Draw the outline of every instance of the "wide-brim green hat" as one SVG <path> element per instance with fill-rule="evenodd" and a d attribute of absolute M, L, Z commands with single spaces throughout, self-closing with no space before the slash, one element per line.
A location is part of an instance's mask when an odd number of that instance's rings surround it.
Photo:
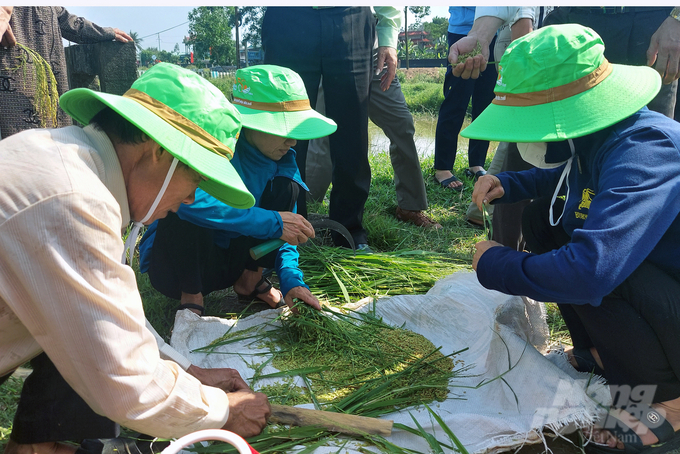
<path fill-rule="evenodd" d="M 259 65 L 237 70 L 233 87 L 233 103 L 241 114 L 243 127 L 279 136 L 299 140 L 307 140 L 326 136 L 336 131 L 337 126 L 334 121 L 322 115 L 311 108 L 304 83 L 299 75 L 291 69 L 274 65 Z"/>
<path fill-rule="evenodd" d="M 494 100 L 460 135 L 467 138 L 511 142 L 547 142 L 579 137 L 604 129 L 632 115 L 654 98 L 661 87 L 661 79 L 657 71 L 649 67 L 611 64 L 604 58 L 604 45 L 601 39 L 592 29 L 575 24 L 546 26 L 512 42 L 501 59 Z"/>
<path fill-rule="evenodd" d="M 241 125 L 239 113 L 215 86 L 193 72 L 172 64 L 160 63 L 144 73 L 123 96 L 114 95 L 81 88 L 71 90 L 60 96 L 60 107 L 81 124 L 88 124 L 95 115 L 107 105 L 140 129 L 172 155 L 208 179 L 198 186 L 222 202 L 237 208 L 251 208 L 255 201 L 230 162 Z"/>

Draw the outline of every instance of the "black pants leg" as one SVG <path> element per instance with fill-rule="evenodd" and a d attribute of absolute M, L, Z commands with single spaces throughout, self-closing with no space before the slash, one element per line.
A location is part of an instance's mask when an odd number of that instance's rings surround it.
<path fill-rule="evenodd" d="M 10 437 L 15 443 L 24 444 L 63 441 L 80 441 L 87 438 L 113 438 L 119 435 L 119 426 L 114 422 L 101 415 L 96 414 L 62 377 L 46 354 L 42 353 L 31 361 L 33 372 L 26 378 L 22 390 Z"/>
<path fill-rule="evenodd" d="M 269 7 L 263 19 L 262 40 L 265 53 L 265 63 L 289 67 L 298 73 L 304 81 L 311 105 L 315 107 L 319 83 L 323 75 L 326 115 L 334 120 L 338 126 L 337 131 L 329 137 L 331 159 L 333 166 L 332 180 L 333 186 L 330 197 L 329 218 L 339 222 L 349 230 L 356 244 L 367 242 L 367 235 L 362 225 L 364 207 L 369 193 L 371 176 L 368 154 L 368 111 L 375 23 L 373 15 L 368 7 L 340 7 L 315 9 L 308 7 Z M 307 142 L 300 141 L 296 146 L 298 168 L 305 179 Z M 301 192 L 298 204 L 298 212 L 306 216 L 305 193 Z M 342 236 L 337 236 L 336 245 L 347 245 Z"/>
<path fill-rule="evenodd" d="M 623 387 L 628 390 L 623 395 L 627 396 L 638 387 L 655 387 L 652 402 L 662 402 L 680 397 L 680 292 L 680 280 L 668 274 L 651 263 L 645 261 L 597 306 L 586 305 L 558 304 L 576 348 L 596 348 L 604 366 L 605 376 L 614 391 Z M 546 253 L 567 243 L 568 237 L 561 227 L 551 227 L 548 220 L 549 199 L 537 199 L 524 210 L 523 229 L 528 248 L 534 253 Z M 618 402 L 617 406 L 626 406 L 627 402 Z M 556 204 L 554 210 L 558 211 L 563 208 Z"/>
<path fill-rule="evenodd" d="M 181 219 L 175 213 L 169 213 L 167 217 L 159 221 L 153 247 L 148 274 L 152 285 L 160 292 L 173 299 L 180 299 L 182 292 L 192 294 L 200 293 L 204 295 L 233 286 L 245 269 L 256 271 L 259 267 L 273 268 L 278 250 L 273 251 L 256 261 L 252 259 L 249 253 L 250 248 L 267 240 L 244 236 L 231 239 L 228 249 L 216 245 L 214 239 L 215 231 Z M 287 177 L 277 177 L 267 185 L 260 199 L 260 207 L 276 211 L 293 211 L 301 187 Z"/>

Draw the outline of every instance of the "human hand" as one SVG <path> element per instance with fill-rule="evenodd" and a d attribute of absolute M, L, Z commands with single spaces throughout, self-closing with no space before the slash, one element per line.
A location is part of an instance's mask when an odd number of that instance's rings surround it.
<path fill-rule="evenodd" d="M 652 66 L 656 60 L 655 68 L 661 76 L 664 84 L 669 84 L 680 77 L 680 22 L 671 17 L 667 17 L 654 34 L 652 35 L 647 53 L 647 62 L 648 66 Z"/>
<path fill-rule="evenodd" d="M 12 31 L 9 21 L 11 17 L 13 10 L 13 6 L 2 6 L 0 9 L 0 46 L 7 48 L 12 47 L 16 45 L 16 39 Z"/>
<path fill-rule="evenodd" d="M 229 393 L 243 390 L 250 391 L 250 388 L 240 375 L 237 370 L 228 368 L 222 368 L 204 369 L 194 365 L 191 365 L 187 370 L 187 372 L 199 380 L 202 384 L 221 389 L 225 392 Z"/>
<path fill-rule="evenodd" d="M 380 86 L 382 91 L 386 91 L 391 84 L 396 74 L 397 62 L 397 52 L 394 48 L 386 46 L 380 46 L 378 49 L 376 65 L 376 74 L 378 74 L 382 71 L 385 64 L 387 65 L 387 69 L 381 77 Z"/>
<path fill-rule="evenodd" d="M 298 214 L 286 211 L 280 211 L 278 212 L 282 219 L 283 223 L 283 232 L 280 239 L 292 245 L 297 245 L 305 242 L 310 238 L 314 238 L 315 234 L 314 229 L 310 223 L 302 216 Z"/>
<path fill-rule="evenodd" d="M 496 199 L 501 198 L 504 194 L 504 190 L 498 178 L 494 175 L 487 174 L 479 178 L 475 184 L 472 195 L 472 202 L 475 203 L 479 210 L 483 212 L 483 205 L 487 204 Z"/>
<path fill-rule="evenodd" d="M 484 253 L 489 249 L 493 247 L 503 247 L 503 245 L 497 242 L 488 240 L 490 241 L 483 241 L 476 243 L 475 247 L 476 249 L 472 262 L 472 266 L 475 271 L 477 270 L 478 263 Z"/>
<path fill-rule="evenodd" d="M 477 35 L 469 35 L 453 43 L 449 50 L 448 60 L 452 66 L 452 72 L 455 77 L 460 77 L 464 79 L 472 78 L 477 79 L 486 68 L 489 55 L 489 46 L 479 41 Z M 482 53 L 473 57 L 469 57 L 463 61 L 458 62 L 459 56 L 474 51 L 477 47 L 479 43 Z"/>
<path fill-rule="evenodd" d="M 317 298 L 311 293 L 309 289 L 303 286 L 299 286 L 291 289 L 286 295 L 284 299 L 288 307 L 292 309 L 295 303 L 294 299 L 302 300 L 308 305 L 315 309 L 320 310 L 321 306 Z"/>
<path fill-rule="evenodd" d="M 229 403 L 229 414 L 228 419 L 223 429 L 231 431 L 245 438 L 258 435 L 266 425 L 271 412 L 271 407 L 265 394 L 258 392 L 246 391 L 242 390 L 232 393 L 228 393 Z"/>
<path fill-rule="evenodd" d="M 133 41 L 132 37 L 120 29 L 114 28 L 115 38 L 113 38 L 117 41 L 124 43 L 131 42 Z"/>

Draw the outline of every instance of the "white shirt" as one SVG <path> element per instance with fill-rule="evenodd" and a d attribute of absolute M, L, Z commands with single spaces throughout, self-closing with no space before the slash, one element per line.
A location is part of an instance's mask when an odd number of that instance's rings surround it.
<path fill-rule="evenodd" d="M 126 188 L 117 155 L 106 134 L 89 126 L 83 129 L 74 126 L 60 129 L 35 129 L 16 134 L 0 142 L 0 376 L 45 351 L 64 378 L 94 411 L 134 430 L 160 437 L 176 437 L 202 429 L 221 428 L 228 418 L 228 396 L 221 390 L 203 385 L 175 362 L 161 359 L 157 342 L 145 324 L 144 313 L 133 270 L 119 261 L 124 249 L 120 231 L 130 220 Z"/>
<path fill-rule="evenodd" d="M 492 16 L 503 20 L 505 25 L 506 24 L 511 26 L 520 19 L 527 18 L 535 19 L 535 7 L 477 7 L 475 11 L 475 20 L 480 17 L 487 16 Z"/>

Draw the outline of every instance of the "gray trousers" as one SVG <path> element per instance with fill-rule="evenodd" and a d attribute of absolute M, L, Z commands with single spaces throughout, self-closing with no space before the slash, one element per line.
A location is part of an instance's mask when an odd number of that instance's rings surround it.
<path fill-rule="evenodd" d="M 389 153 L 394 172 L 395 187 L 398 206 L 406 210 L 418 211 L 427 209 L 428 203 L 420 162 L 414 139 L 415 129 L 413 118 L 408 108 L 398 79 L 395 77 L 387 91 L 383 92 L 380 87 L 380 76 L 375 76 L 372 81 L 369 103 L 369 119 L 381 128 L 390 141 Z M 306 183 L 310 190 L 309 197 L 315 201 L 322 200 L 331 182 L 332 170 L 328 137 L 310 140 L 307 153 L 306 170 Z M 323 91 L 320 85 L 317 99 L 316 110 L 324 113 L 324 100 Z"/>

